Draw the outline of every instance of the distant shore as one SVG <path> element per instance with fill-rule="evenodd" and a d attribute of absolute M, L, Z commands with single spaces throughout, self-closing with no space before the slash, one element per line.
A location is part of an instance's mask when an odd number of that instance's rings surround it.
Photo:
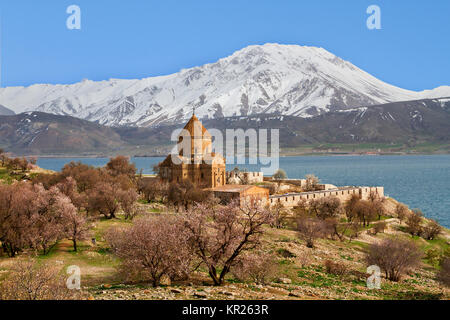
<path fill-rule="evenodd" d="M 323 153 L 319 152 L 315 153 L 307 152 L 309 153 L 281 153 L 279 157 L 291 157 L 306 156 L 304 157 L 313 156 L 337 156 L 335 157 L 344 156 L 413 156 L 436 155 L 450 155 L 450 153 L 446 152 L 438 153 L 407 153 L 400 152 L 392 153 L 388 152 L 372 153 L 357 152 L 353 153 L 343 153 L 337 152 L 333 153 Z M 124 153 L 118 152 L 114 154 L 87 155 L 74 155 L 70 154 L 64 155 L 36 155 L 32 154 L 28 155 L 19 155 L 27 157 L 48 158 L 62 158 L 60 159 L 69 158 L 107 158 L 112 157 L 116 155 L 124 155 L 129 156 L 133 158 L 159 158 L 167 156 L 165 155 L 131 155 Z"/>

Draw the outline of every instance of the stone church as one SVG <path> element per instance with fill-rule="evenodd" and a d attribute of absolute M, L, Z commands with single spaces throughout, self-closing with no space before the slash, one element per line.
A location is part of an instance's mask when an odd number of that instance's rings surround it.
<path fill-rule="evenodd" d="M 180 183 L 184 181 L 191 181 L 196 187 L 203 188 L 215 188 L 226 184 L 226 161 L 223 155 L 212 153 L 212 136 L 194 114 L 185 126 L 178 138 L 177 153 L 169 155 L 164 161 L 159 164 L 159 174 L 162 180 L 171 183 Z"/>

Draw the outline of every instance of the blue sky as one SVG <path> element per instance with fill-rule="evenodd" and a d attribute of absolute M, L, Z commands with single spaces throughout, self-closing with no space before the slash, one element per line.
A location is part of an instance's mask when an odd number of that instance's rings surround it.
<path fill-rule="evenodd" d="M 347 0 L 343 1 L 327 0 L 304 1 L 298 0 L 188 0 L 126 0 L 3 0 L 0 4 L 1 18 L 2 86 L 30 85 L 37 83 L 74 83 L 83 79 L 102 80 L 112 78 L 139 78 L 174 73 L 181 69 L 213 62 L 251 44 L 278 43 L 320 46 L 363 69 L 384 81 L 410 90 L 422 90 L 450 84 L 450 0 L 416 1 Z M 81 7 L 82 30 L 67 30 L 66 25 L 66 8 L 73 3 Z M 366 26 L 366 8 L 374 3 L 381 8 L 381 30 L 369 30 Z"/>

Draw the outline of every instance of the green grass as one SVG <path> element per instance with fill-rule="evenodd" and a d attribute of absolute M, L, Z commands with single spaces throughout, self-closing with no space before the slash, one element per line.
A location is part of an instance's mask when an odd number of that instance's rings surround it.
<path fill-rule="evenodd" d="M 3 168 L 0 167 L 0 182 L 3 181 L 7 184 L 10 184 L 17 180 L 10 174 L 10 173 L 7 169 Z"/>

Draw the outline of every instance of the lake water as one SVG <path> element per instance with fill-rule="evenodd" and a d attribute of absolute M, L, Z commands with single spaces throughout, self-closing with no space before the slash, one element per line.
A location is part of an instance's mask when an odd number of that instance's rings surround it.
<path fill-rule="evenodd" d="M 289 178 L 302 178 L 307 174 L 313 173 L 320 178 L 322 182 L 329 183 L 339 186 L 384 186 L 386 195 L 405 203 L 411 208 L 420 208 L 427 217 L 433 218 L 450 229 L 450 155 L 421 155 L 419 156 L 310 156 L 284 157 L 280 158 L 280 167 L 285 170 Z M 58 171 L 67 163 L 71 161 L 77 161 L 96 166 L 104 166 L 109 160 L 105 158 L 39 158 L 37 164 L 43 168 Z M 137 168 L 142 169 L 144 173 L 152 173 L 152 167 L 164 158 L 131 158 Z M 258 166 L 252 165 L 240 165 L 241 168 L 246 168 L 250 170 L 259 170 Z M 227 169 L 231 171 L 236 165 L 229 165 Z"/>

